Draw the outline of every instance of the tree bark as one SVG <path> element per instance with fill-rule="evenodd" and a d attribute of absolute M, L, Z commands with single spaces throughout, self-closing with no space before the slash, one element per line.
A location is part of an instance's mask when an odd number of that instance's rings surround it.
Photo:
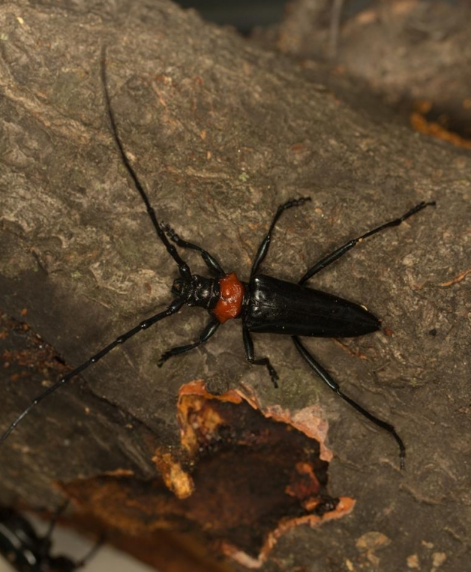
<path fill-rule="evenodd" d="M 396 444 L 337 397 L 305 367 L 288 336 L 254 335 L 256 357 L 268 356 L 280 375 L 280 389 L 274 390 L 265 369 L 246 364 L 239 321 L 229 322 L 206 345 L 157 367 L 163 351 L 195 340 L 208 318 L 202 310 L 188 308 L 134 337 L 35 408 L 0 449 L 1 502 L 55 508 L 64 492 L 76 505 L 127 534 L 158 529 L 163 508 L 175 517 L 173 525 L 202 535 L 232 557 L 229 566 L 239 571 L 257 565 L 264 571 L 363 570 L 395 572 L 414 562 L 452 572 L 466 569 L 470 535 L 469 410 L 471 162 L 467 150 L 417 134 L 367 94 L 358 92 L 351 80 L 326 87 L 325 70 L 311 66 L 239 37 L 234 31 L 216 27 L 166 1 L 130 2 L 19 2 L 0 5 L 0 150 L 0 288 L 3 317 L 0 339 L 3 359 L 0 408 L 2 430 L 57 376 L 83 362 L 122 333 L 168 305 L 177 268 L 156 237 L 143 204 L 120 159 L 108 122 L 100 70 L 102 46 L 106 45 L 108 86 L 121 140 L 159 218 L 218 258 L 224 269 L 247 281 L 254 256 L 278 205 L 290 198 L 309 196 L 313 202 L 284 214 L 278 225 L 262 272 L 296 282 L 315 261 L 350 239 L 400 215 L 421 201 L 437 200 L 436 209 L 428 208 L 399 227 L 368 239 L 308 284 L 364 305 L 383 320 L 383 332 L 347 340 L 306 340 L 306 344 L 350 395 L 377 416 L 392 423 L 407 444 L 406 470 L 400 472 Z M 213 529 L 203 510 L 214 497 L 212 488 L 203 492 L 198 511 L 185 500 L 184 483 L 201 483 L 198 454 L 181 445 L 181 387 L 200 379 L 215 393 L 232 396 L 230 390 L 242 392 L 262 418 L 284 423 L 313 441 L 313 434 L 300 429 L 299 412 L 310 411 L 320 427 L 329 427 L 323 446 L 333 452 L 325 494 L 357 501 L 349 514 L 316 527 L 292 526 L 261 559 L 261 539 L 241 543 L 246 560 L 224 548 L 224 534 Z M 181 251 L 195 273 L 208 273 L 197 252 Z M 249 412 L 227 426 L 247 439 Z M 251 470 L 254 481 L 269 482 L 262 458 Z M 282 513 L 274 530 L 290 515 Z"/>

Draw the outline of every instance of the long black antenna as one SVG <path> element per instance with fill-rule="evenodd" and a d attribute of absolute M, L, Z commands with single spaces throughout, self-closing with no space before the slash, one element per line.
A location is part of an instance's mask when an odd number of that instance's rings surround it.
<path fill-rule="evenodd" d="M 158 237 L 162 242 L 169 253 L 178 265 L 180 273 L 184 279 L 191 279 L 191 272 L 188 266 L 179 255 L 175 247 L 171 244 L 157 219 L 155 212 L 149 201 L 148 197 L 135 172 L 125 152 L 121 141 L 119 137 L 115 118 L 112 110 L 110 98 L 107 85 L 106 56 L 106 46 L 102 46 L 101 68 L 105 102 L 111 128 L 124 165 L 133 181 L 135 186 L 140 194 Z"/>
<path fill-rule="evenodd" d="M 34 399 L 30 404 L 11 424 L 0 438 L 0 445 L 5 441 L 18 425 L 30 412 L 33 408 L 63 385 L 68 382 L 90 366 L 98 362 L 114 348 L 122 344 L 139 332 L 150 327 L 157 322 L 178 312 L 185 302 L 184 297 L 179 297 L 170 303 L 166 310 L 162 311 L 143 321 L 117 338 L 112 342 L 58 381 Z M 107 87 L 106 64 L 106 46 L 102 48 L 101 68 L 104 93 L 104 97 L 113 136 L 115 140 L 123 162 L 141 197 L 157 234 L 169 253 L 178 265 L 179 271 L 183 279 L 191 279 L 191 272 L 188 265 L 181 258 L 174 246 L 170 243 L 160 225 L 146 193 L 128 159 L 118 134 L 116 123 L 110 104 L 110 99 Z"/>
<path fill-rule="evenodd" d="M 15 420 L 0 438 L 0 445 L 5 441 L 25 416 L 29 414 L 32 409 L 60 387 L 78 375 L 83 371 L 100 360 L 118 345 L 122 344 L 139 332 L 150 327 L 157 322 L 179 311 L 186 299 L 178 298 L 169 305 L 167 309 L 141 322 L 133 328 L 120 336 L 115 340 L 90 358 L 71 372 L 63 377 L 57 382 L 34 399 L 30 404 Z"/>

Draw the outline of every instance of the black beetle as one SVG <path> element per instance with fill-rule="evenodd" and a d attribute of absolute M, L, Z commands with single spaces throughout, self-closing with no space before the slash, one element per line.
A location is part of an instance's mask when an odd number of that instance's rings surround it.
<path fill-rule="evenodd" d="M 58 517 L 62 509 L 56 512 L 50 522 L 48 530 L 44 536 L 39 536 L 30 522 L 17 512 L 10 508 L 0 506 L 0 553 L 17 572 L 72 572 L 84 566 L 95 553 L 101 542 L 97 543 L 83 559 L 75 561 L 65 556 L 51 556 L 51 550 L 52 546 L 51 537 Z"/>
<path fill-rule="evenodd" d="M 419 203 L 400 217 L 381 225 L 346 243 L 323 258 L 308 270 L 296 284 L 258 273 L 260 266 L 267 254 L 276 223 L 285 210 L 302 205 L 312 199 L 305 197 L 290 200 L 279 206 L 255 257 L 248 282 L 241 282 L 234 273 L 227 274 L 214 257 L 201 247 L 182 239 L 168 226 L 158 221 L 154 210 L 125 152 L 119 136 L 107 88 L 105 58 L 103 57 L 102 69 L 105 103 L 113 135 L 123 162 L 143 201 L 158 237 L 178 266 L 180 277 L 173 282 L 172 292 L 176 297 L 166 309 L 143 321 L 105 347 L 34 399 L 10 426 L 0 439 L 0 444 L 8 437 L 22 419 L 41 401 L 78 374 L 101 359 L 113 349 L 139 332 L 176 313 L 185 305 L 202 307 L 210 313 L 210 320 L 196 342 L 171 349 L 161 356 L 159 367 L 172 356 L 181 354 L 197 347 L 208 340 L 225 321 L 232 318 L 240 318 L 242 322 L 243 340 L 247 359 L 251 364 L 266 366 L 273 383 L 277 388 L 278 375 L 267 357 L 255 359 L 253 343 L 250 332 L 283 334 L 291 336 L 296 348 L 312 370 L 333 390 L 354 408 L 378 426 L 390 433 L 399 444 L 401 467 L 404 467 L 405 445 L 392 425 L 376 417 L 342 392 L 339 386 L 327 371 L 321 366 L 301 342 L 298 336 L 331 337 L 343 337 L 360 336 L 379 330 L 381 326 L 381 321 L 362 306 L 323 292 L 309 288 L 304 285 L 311 277 L 334 262 L 363 240 L 388 228 L 400 225 L 403 221 L 427 207 L 435 205 L 435 201 Z M 208 278 L 192 273 L 188 265 L 181 257 L 172 242 L 180 247 L 199 251 L 213 278 Z"/>

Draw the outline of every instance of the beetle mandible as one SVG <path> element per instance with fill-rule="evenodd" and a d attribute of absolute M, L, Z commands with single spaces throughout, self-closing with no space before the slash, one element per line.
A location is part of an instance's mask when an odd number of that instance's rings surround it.
<path fill-rule="evenodd" d="M 401 216 L 383 224 L 347 242 L 323 258 L 306 271 L 296 284 L 258 273 L 267 254 L 276 224 L 283 213 L 290 208 L 301 206 L 312 198 L 304 197 L 289 200 L 278 207 L 268 230 L 259 247 L 252 266 L 248 282 L 241 282 L 235 273 L 226 273 L 214 256 L 198 245 L 183 239 L 168 226 L 159 221 L 144 189 L 127 156 L 120 138 L 107 87 L 105 53 L 102 60 L 102 77 L 105 103 L 112 134 L 124 165 L 145 206 L 157 236 L 177 265 L 180 276 L 173 282 L 171 290 L 175 297 L 166 309 L 155 314 L 120 336 L 34 399 L 9 427 L 0 439 L 0 444 L 4 442 L 22 419 L 42 400 L 137 333 L 178 312 L 184 305 L 201 307 L 208 311 L 210 320 L 195 342 L 173 348 L 163 354 L 159 362 L 159 367 L 171 357 L 185 353 L 208 341 L 215 333 L 221 324 L 230 319 L 240 319 L 242 323 L 243 342 L 247 361 L 254 365 L 266 367 L 274 386 L 278 387 L 279 377 L 268 357 L 256 358 L 251 333 L 272 333 L 290 335 L 297 350 L 313 371 L 335 392 L 351 406 L 379 427 L 390 433 L 399 446 L 401 468 L 403 468 L 406 451 L 405 445 L 392 424 L 378 418 L 344 393 L 338 384 L 301 342 L 300 337 L 347 337 L 360 336 L 377 331 L 381 326 L 380 320 L 362 306 L 333 295 L 304 286 L 309 279 L 339 259 L 363 240 L 389 228 L 397 226 L 426 207 L 435 205 L 435 201 L 421 202 Z M 181 257 L 174 244 L 183 249 L 193 249 L 200 253 L 212 277 L 208 278 L 192 273 L 189 266 Z"/>

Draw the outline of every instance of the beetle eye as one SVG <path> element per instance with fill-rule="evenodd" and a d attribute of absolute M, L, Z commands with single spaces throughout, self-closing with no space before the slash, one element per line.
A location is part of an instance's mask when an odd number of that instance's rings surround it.
<path fill-rule="evenodd" d="M 172 293 L 176 294 L 178 295 L 182 293 L 183 287 L 183 282 L 181 279 L 177 279 L 173 282 L 172 289 Z"/>

